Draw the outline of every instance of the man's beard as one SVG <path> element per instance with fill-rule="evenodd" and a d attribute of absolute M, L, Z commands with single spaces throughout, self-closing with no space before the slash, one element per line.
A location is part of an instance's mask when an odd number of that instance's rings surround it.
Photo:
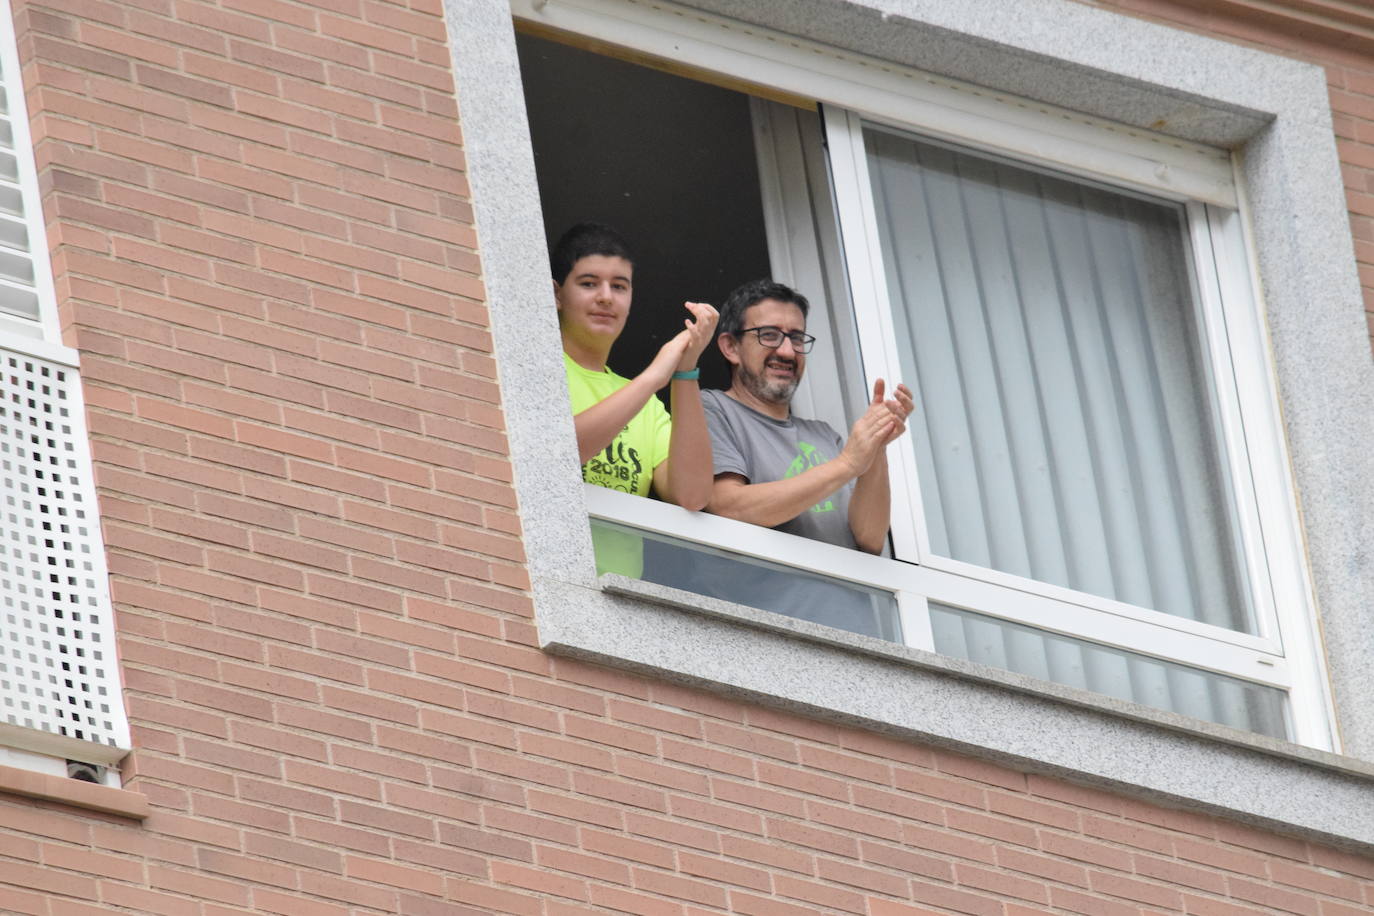
<path fill-rule="evenodd" d="M 739 378 L 743 387 L 763 403 L 788 405 L 800 381 L 800 376 L 796 372 L 796 364 L 792 363 L 794 373 L 790 379 L 770 379 L 762 375 L 756 374 L 742 365 L 739 366 Z"/>

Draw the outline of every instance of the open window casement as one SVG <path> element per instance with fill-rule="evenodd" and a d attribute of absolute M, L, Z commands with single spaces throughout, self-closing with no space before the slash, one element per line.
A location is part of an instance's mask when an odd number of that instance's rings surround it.
<path fill-rule="evenodd" d="M 893 501 L 890 557 L 873 557 L 587 488 L 593 523 L 636 529 L 658 548 L 644 578 L 1065 685 L 1319 748 L 1332 749 L 1331 711 L 1314 625 L 1265 334 L 1243 227 L 1243 202 L 1227 152 L 1059 111 L 796 41 L 765 42 L 703 17 L 662 22 L 642 6 L 600 15 L 605 4 L 587 0 L 558 7 L 561 26 L 632 38 L 638 50 L 712 80 L 773 87 L 750 101 L 771 273 L 812 299 L 809 329 L 819 337 L 793 408 L 847 431 L 878 379 L 907 382 L 918 401 L 908 434 L 889 448 Z M 798 574 L 833 584 L 853 626 L 801 611 Z"/>
<path fill-rule="evenodd" d="M 866 294 L 854 297 L 867 377 L 905 378 L 918 396 L 910 435 L 895 450 L 894 554 L 976 585 L 976 599 L 954 582 L 929 594 L 933 646 L 936 651 L 1278 737 L 1291 734 L 1283 696 L 1294 684 L 1284 658 L 1269 569 L 1245 558 L 1266 556 L 1227 324 L 1248 324 L 1254 308 L 1243 276 L 1220 273 L 1213 251 L 1227 245 L 1225 222 L 1205 203 L 1175 200 L 1044 170 L 950 145 L 827 108 L 829 147 L 851 278 Z"/>
<path fill-rule="evenodd" d="M 824 105 L 823 116 L 756 101 L 762 164 L 778 170 L 763 187 L 812 205 L 811 219 L 773 228 L 786 202 L 766 208 L 781 263 L 821 265 L 788 274 L 825 292 L 820 316 L 832 349 L 808 366 L 811 409 L 839 426 L 857 414 L 874 379 L 904 380 L 917 395 L 910 433 L 891 448 L 894 557 L 926 568 L 926 594 L 907 600 L 907 642 L 946 654 L 1272 736 L 1327 744 L 1317 671 L 1308 672 L 1319 699 L 1314 715 L 1291 715 L 1288 699 L 1304 670 L 1283 652 L 1285 626 L 1300 647 L 1306 620 L 1279 618 L 1275 589 L 1301 587 L 1271 569 L 1257 490 L 1277 488 L 1250 456 L 1279 446 L 1246 440 L 1246 427 L 1272 430 L 1263 352 L 1236 209 L 1029 165 Z M 816 169 L 797 169 L 794 145 L 821 121 L 835 216 L 826 213 Z M 843 260 L 842 282 L 822 240 L 833 223 Z M 1271 528 L 1283 529 L 1285 513 L 1271 505 Z"/>

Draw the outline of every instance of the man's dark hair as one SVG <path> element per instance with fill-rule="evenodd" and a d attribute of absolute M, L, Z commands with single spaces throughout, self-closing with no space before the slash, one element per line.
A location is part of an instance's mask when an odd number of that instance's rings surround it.
<path fill-rule="evenodd" d="M 565 282 L 575 264 L 582 258 L 597 255 L 623 258 L 633 266 L 634 259 L 626 242 L 616 231 L 607 225 L 595 222 L 580 222 L 567 230 L 555 245 L 550 255 L 553 280 L 560 285 Z"/>
<path fill-rule="evenodd" d="M 801 311 L 804 318 L 809 314 L 809 303 L 805 296 L 783 284 L 764 278 L 747 282 L 734 289 L 727 297 L 719 312 L 718 332 L 737 336 L 743 329 L 743 317 L 746 310 L 764 299 L 772 299 L 785 303 L 795 304 Z"/>

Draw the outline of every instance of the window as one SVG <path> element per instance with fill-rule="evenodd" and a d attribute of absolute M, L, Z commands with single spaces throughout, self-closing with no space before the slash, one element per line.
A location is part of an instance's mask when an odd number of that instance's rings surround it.
<path fill-rule="evenodd" d="M 67 776 L 69 761 L 106 767 L 117 762 L 131 744 L 120 689 L 103 545 L 101 541 L 76 354 L 60 344 L 51 275 L 8 3 L 0 5 L 0 194 L 0 724 L 0 763 Z M 85 766 L 82 779 L 97 771 Z"/>
<path fill-rule="evenodd" d="M 1283 696 L 1291 689 L 1267 568 L 1244 560 L 1292 549 L 1292 531 L 1265 542 L 1254 501 L 1244 413 L 1263 411 L 1237 391 L 1232 362 L 1265 358 L 1243 344 L 1256 309 L 1245 279 L 1220 271 L 1214 251 L 1239 242 L 1205 204 L 1026 167 L 848 114 L 834 114 L 828 124 L 839 192 L 852 197 L 844 233 L 853 277 L 868 269 L 872 308 L 858 313 L 868 374 L 907 379 L 918 393 L 920 415 L 901 453 L 906 468 L 897 501 L 911 510 L 894 521 L 896 555 L 984 585 L 988 594 L 949 612 L 943 588 L 930 592 L 932 645 L 937 651 L 1268 735 L 1290 737 Z M 1049 600 L 1035 608 L 1025 596 Z"/>
<path fill-rule="evenodd" d="M 518 14 L 582 36 L 630 35 L 638 52 L 749 93 L 771 272 L 812 296 L 821 339 L 795 409 L 845 430 L 871 378 L 902 378 L 918 392 L 919 422 L 892 453 L 895 505 L 891 558 L 871 558 L 603 492 L 586 493 L 594 523 L 635 528 L 663 547 L 646 578 L 781 613 L 796 613 L 757 597 L 804 568 L 871 607 L 872 622 L 848 630 L 1276 737 L 1331 748 L 1330 709 L 1311 610 L 1233 165 L 1223 150 L 1159 136 L 794 41 L 764 41 L 697 16 L 665 22 L 650 7 L 583 1 Z M 718 563 L 748 564 L 748 575 L 710 575 L 711 589 L 683 574 L 708 554 Z"/>

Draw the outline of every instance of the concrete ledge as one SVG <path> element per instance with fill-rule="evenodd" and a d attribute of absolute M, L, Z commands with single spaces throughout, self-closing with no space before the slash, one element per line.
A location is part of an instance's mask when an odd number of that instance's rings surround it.
<path fill-rule="evenodd" d="M 142 821 L 150 815 L 151 809 L 147 798 L 138 792 L 94 784 L 61 776 L 56 776 L 13 767 L 0 766 L 0 793 L 37 799 Z"/>
<path fill-rule="evenodd" d="M 1374 851 L 1374 765 L 999 670 L 619 576 L 605 576 L 604 591 L 549 581 L 535 583 L 541 609 L 540 636 L 544 649 L 826 719 L 853 724 L 1117 792 L 1151 802 L 1206 812 L 1336 845 Z"/>
<path fill-rule="evenodd" d="M 789 635 L 795 639 L 849 649 L 935 672 L 995 685 L 1096 712 L 1119 716 L 1192 735 L 1200 740 L 1216 741 L 1369 780 L 1374 789 L 1374 763 L 1309 747 L 1208 721 L 958 658 L 943 655 L 889 641 L 851 633 L 771 612 L 609 573 L 601 577 L 602 588 L 608 593 L 642 598 L 662 605 Z"/>

